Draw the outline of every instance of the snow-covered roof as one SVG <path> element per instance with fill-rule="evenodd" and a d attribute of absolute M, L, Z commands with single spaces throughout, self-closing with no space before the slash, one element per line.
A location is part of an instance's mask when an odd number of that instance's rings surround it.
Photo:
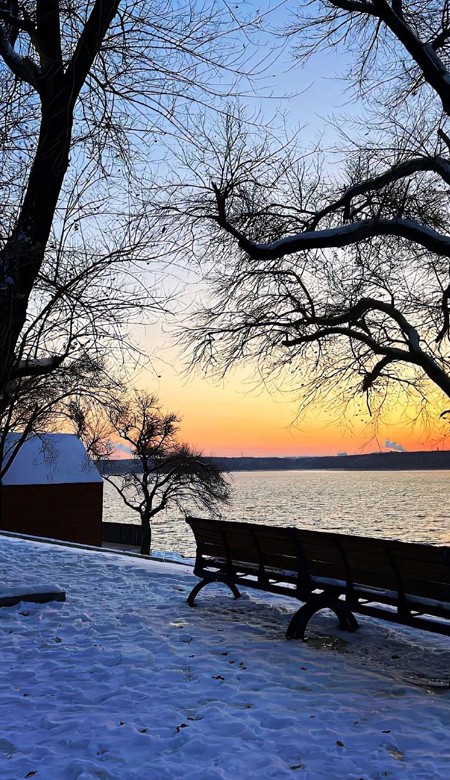
<path fill-rule="evenodd" d="M 92 461 L 87 454 L 82 442 L 73 434 L 59 433 L 52 433 L 31 437 L 21 446 L 10 467 L 3 478 L 3 485 L 57 484 L 102 482 L 102 478 Z M 5 455 L 5 460 L 9 458 L 8 454 L 20 438 L 20 434 L 8 434 Z"/>

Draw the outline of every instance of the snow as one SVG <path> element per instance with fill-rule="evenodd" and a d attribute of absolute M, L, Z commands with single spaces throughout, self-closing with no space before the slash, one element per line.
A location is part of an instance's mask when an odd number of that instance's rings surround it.
<path fill-rule="evenodd" d="M 0 777 L 70 780 L 174 780 L 234 780 L 300 778 L 310 780 L 438 779 L 448 776 L 450 716 L 450 639 L 361 617 L 361 629 L 352 636 L 338 631 L 335 618 L 323 613 L 312 621 L 307 643 L 285 641 L 284 633 L 296 604 L 292 599 L 251 592 L 235 602 L 223 586 L 210 585 L 199 595 L 197 608 L 188 608 L 186 598 L 196 580 L 188 566 L 146 560 L 140 557 L 0 536 L 1 574 L 10 581 L 52 580 L 67 592 L 66 603 L 22 604 L 0 610 L 0 724 Z"/>
<path fill-rule="evenodd" d="M 330 248 L 330 241 L 334 241 L 336 246 L 343 247 L 362 239 L 377 235 L 395 235 L 414 241 L 431 250 L 446 255 L 450 250 L 450 237 L 440 233 L 429 227 L 415 220 L 396 217 L 392 219 L 372 219 L 362 220 L 332 228 L 308 231 L 286 236 L 270 243 L 262 243 L 254 242 L 250 245 L 257 251 L 279 256 L 312 248 Z"/>
<path fill-rule="evenodd" d="M 102 482 L 102 478 L 95 466 L 88 456 L 81 441 L 73 434 L 46 434 L 39 436 L 32 436 L 23 443 L 3 479 L 3 485 L 58 484 L 93 482 Z M 11 455 L 12 449 L 19 439 L 20 434 L 8 434 L 5 455 L 6 463 Z"/>
<path fill-rule="evenodd" d="M 18 586 L 16 582 L 6 582 L 2 580 L 0 587 L 0 597 L 7 598 L 14 598 L 20 595 L 26 594 L 29 595 L 34 595 L 49 591 L 54 592 L 63 593 L 63 589 L 53 583 L 47 583 L 37 585 L 35 584 L 28 584 L 26 587 Z M 23 576 L 21 576 L 19 581 L 23 581 Z"/>

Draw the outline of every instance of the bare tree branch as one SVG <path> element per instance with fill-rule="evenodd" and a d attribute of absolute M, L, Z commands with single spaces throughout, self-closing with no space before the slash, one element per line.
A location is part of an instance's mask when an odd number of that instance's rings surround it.
<path fill-rule="evenodd" d="M 102 44 L 105 35 L 113 19 L 117 13 L 119 5 L 119 0 L 96 0 L 78 41 L 74 52 L 66 71 L 65 78 L 70 87 L 71 94 L 70 99 L 70 106 L 74 105 L 76 100 Z"/>
<path fill-rule="evenodd" d="M 293 236 L 289 236 L 267 244 L 262 244 L 250 241 L 241 233 L 238 244 L 254 259 L 269 259 L 279 258 L 305 250 L 331 248 L 335 247 L 340 248 L 355 244 L 365 240 L 380 236 L 394 236 L 403 238 L 412 243 L 417 244 L 441 256 L 450 257 L 450 237 L 440 234 L 424 225 L 412 221 L 399 218 L 395 218 L 391 220 L 385 219 L 365 220 L 342 226 L 325 230 L 307 231 Z M 233 228 L 228 229 L 228 223 L 224 223 L 217 218 L 217 222 L 234 236 L 236 232 Z"/>

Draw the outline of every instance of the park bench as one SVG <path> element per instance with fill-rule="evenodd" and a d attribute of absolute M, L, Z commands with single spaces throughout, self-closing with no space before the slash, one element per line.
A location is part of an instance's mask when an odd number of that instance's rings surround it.
<path fill-rule="evenodd" d="M 293 616 L 286 633 L 287 638 L 303 639 L 308 622 L 317 611 L 328 608 L 338 616 L 341 630 L 356 631 L 358 623 L 353 613 L 371 616 L 443 634 L 450 635 L 450 547 L 405 542 L 302 529 L 187 517 L 195 537 L 197 547 L 194 574 L 202 579 L 193 588 L 187 600 L 192 607 L 200 590 L 210 582 L 225 583 L 237 599 L 240 595 L 238 585 L 292 597 L 304 603 Z"/>

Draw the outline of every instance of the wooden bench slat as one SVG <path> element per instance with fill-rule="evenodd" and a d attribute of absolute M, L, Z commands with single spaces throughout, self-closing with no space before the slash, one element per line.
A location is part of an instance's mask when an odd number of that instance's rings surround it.
<path fill-rule="evenodd" d="M 297 571 L 298 565 L 297 557 L 291 554 L 287 555 L 276 552 L 265 552 L 260 556 L 258 550 L 245 548 L 243 545 L 237 546 L 213 543 L 199 542 L 199 548 L 202 555 L 222 556 L 226 557 L 227 550 L 232 560 L 248 560 L 254 563 L 258 563 L 262 557 L 264 564 L 269 566 L 290 565 Z"/>

